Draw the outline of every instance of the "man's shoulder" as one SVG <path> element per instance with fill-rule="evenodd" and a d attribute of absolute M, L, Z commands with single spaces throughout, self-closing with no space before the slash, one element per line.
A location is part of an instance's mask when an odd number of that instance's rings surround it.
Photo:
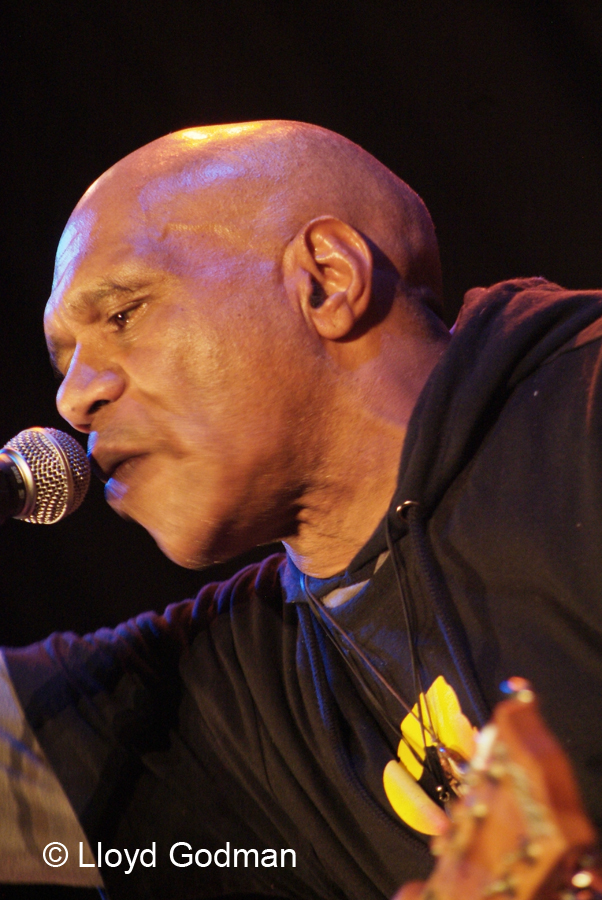
<path fill-rule="evenodd" d="M 218 620 L 236 619 L 246 615 L 249 606 L 258 611 L 270 608 L 277 611 L 281 609 L 284 603 L 283 570 L 286 565 L 286 554 L 277 552 L 260 561 L 243 567 L 228 579 L 209 583 L 202 588 L 194 599 L 170 605 L 159 620 L 160 626 L 168 631 L 172 637 L 188 643 L 198 632 L 206 629 Z M 135 620 L 144 626 L 147 619 L 146 615 Z"/>
<path fill-rule="evenodd" d="M 70 695 L 83 693 L 91 695 L 104 690 L 124 673 L 134 674 L 145 682 L 165 681 L 168 672 L 177 672 L 179 662 L 201 633 L 209 631 L 223 633 L 229 630 L 250 627 L 252 621 L 263 618 L 273 621 L 274 616 L 265 616 L 266 609 L 272 609 L 277 617 L 284 606 L 281 582 L 281 570 L 286 558 L 284 554 L 275 554 L 257 563 L 244 567 L 228 580 L 205 585 L 195 598 L 170 605 L 162 614 L 150 610 L 111 628 L 104 628 L 84 636 L 68 632 L 52 634 L 43 641 L 21 648 L 3 648 L 6 664 L 25 707 L 36 696 L 45 695 L 48 684 L 62 684 L 63 703 L 68 704 Z"/>

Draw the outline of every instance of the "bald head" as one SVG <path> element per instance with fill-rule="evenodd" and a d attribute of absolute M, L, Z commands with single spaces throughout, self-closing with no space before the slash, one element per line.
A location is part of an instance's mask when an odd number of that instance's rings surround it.
<path fill-rule="evenodd" d="M 241 253 L 251 246 L 279 261 L 287 245 L 306 221 L 325 215 L 337 217 L 361 233 L 397 271 L 403 290 L 419 292 L 424 301 L 439 312 L 441 300 L 441 276 L 435 233 L 428 211 L 418 195 L 371 155 L 343 137 L 319 127 L 296 122 L 268 121 L 190 129 L 163 137 L 129 155 L 101 176 L 83 197 L 73 215 L 77 221 L 88 215 L 93 229 L 122 227 L 139 230 L 141 239 L 172 253 L 192 251 L 195 234 L 212 235 Z M 59 250 L 56 276 L 61 278 L 61 254 Z M 69 244 L 69 226 L 65 236 Z"/>

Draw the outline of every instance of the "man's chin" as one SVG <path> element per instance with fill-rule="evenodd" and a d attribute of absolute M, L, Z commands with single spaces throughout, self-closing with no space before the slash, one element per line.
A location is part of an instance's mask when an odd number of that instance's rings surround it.
<path fill-rule="evenodd" d="M 155 541 L 162 553 L 178 566 L 193 570 L 200 570 L 216 564 L 224 562 L 236 555 L 236 553 L 222 552 L 216 552 L 212 550 L 208 550 L 198 542 L 182 539 L 172 535 L 166 535 L 162 532 L 151 529 L 147 529 Z"/>
<path fill-rule="evenodd" d="M 139 498 L 131 494 L 118 496 L 116 492 L 109 499 L 109 504 L 121 517 L 138 523 L 150 534 L 163 554 L 180 567 L 197 570 L 225 562 L 253 549 L 261 543 L 271 543 L 278 538 L 268 535 L 264 536 L 256 527 L 242 530 L 230 519 L 218 524 L 207 517 L 180 516 L 175 514 L 169 504 L 164 504 L 162 517 L 158 518 L 156 508 L 149 509 L 147 504 L 136 502 Z"/>

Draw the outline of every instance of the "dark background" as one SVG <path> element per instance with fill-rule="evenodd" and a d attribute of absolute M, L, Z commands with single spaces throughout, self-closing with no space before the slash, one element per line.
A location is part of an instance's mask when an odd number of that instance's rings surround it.
<path fill-rule="evenodd" d="M 56 386 L 45 353 L 40 319 L 50 286 L 55 248 L 69 213 L 86 187 L 105 169 L 133 149 L 169 131 L 193 125 L 270 118 L 304 119 L 340 132 L 372 152 L 419 192 L 431 210 L 440 237 L 449 322 L 453 320 L 466 289 L 519 275 L 542 275 L 575 289 L 601 286 L 602 182 L 602 4 L 586 0 L 531 2 L 527 0 L 410 0 L 323 0 L 319 2 L 162 0 L 50 0 L 33 3 L 12 1 L 2 12 L 2 182 L 0 334 L 4 380 L 0 410 L 0 444 L 34 423 L 62 427 L 52 401 Z M 105 506 L 99 483 L 80 512 L 52 529 L 11 521 L 2 528 L 0 643 L 25 644 L 55 629 L 89 630 L 193 594 L 205 576 L 175 568 L 138 527 L 122 522 Z M 0 897 L 76 897 L 81 892 L 45 888 L 0 888 Z"/>

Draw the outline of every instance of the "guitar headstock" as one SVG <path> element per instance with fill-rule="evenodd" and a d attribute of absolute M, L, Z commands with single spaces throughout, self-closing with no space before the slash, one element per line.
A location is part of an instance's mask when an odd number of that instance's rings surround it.
<path fill-rule="evenodd" d="M 452 807 L 450 826 L 445 834 L 434 839 L 431 849 L 438 861 L 431 878 L 423 885 L 408 885 L 395 900 L 502 900 L 509 897 L 519 900 L 591 900 L 601 895 L 593 863 L 596 835 L 584 811 L 570 766 L 564 753 L 541 719 L 532 692 L 525 687 L 514 698 L 498 704 L 491 723 L 480 733 L 478 749 L 467 772 L 463 796 Z"/>

